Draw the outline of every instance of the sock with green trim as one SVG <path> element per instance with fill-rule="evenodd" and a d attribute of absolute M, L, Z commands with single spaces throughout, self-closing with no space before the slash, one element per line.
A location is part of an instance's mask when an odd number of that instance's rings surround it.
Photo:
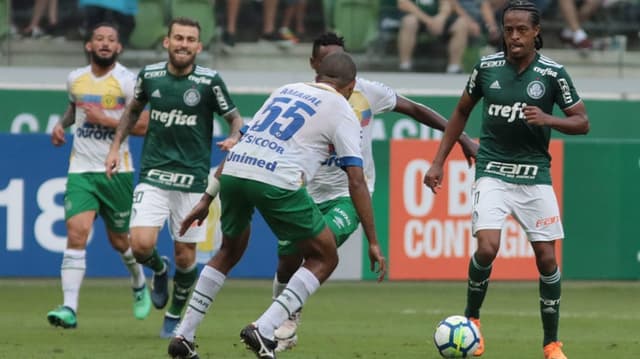
<path fill-rule="evenodd" d="M 487 265 L 480 265 L 476 259 L 474 254 L 471 258 L 468 269 L 467 303 L 465 310 L 465 316 L 479 319 L 480 315 L 479 313 L 488 289 L 489 279 L 491 273 L 492 267 L 491 263 Z"/>

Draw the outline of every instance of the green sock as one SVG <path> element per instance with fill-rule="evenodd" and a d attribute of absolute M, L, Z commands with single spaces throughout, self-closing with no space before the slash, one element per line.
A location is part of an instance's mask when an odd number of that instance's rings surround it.
<path fill-rule="evenodd" d="M 197 280 L 198 278 L 198 273 L 196 263 L 191 268 L 185 269 L 177 268 L 174 277 L 174 282 L 171 303 L 168 313 L 175 316 L 180 316 L 186 304 L 191 289 Z"/>
<path fill-rule="evenodd" d="M 165 269 L 165 264 L 162 260 L 156 248 L 155 247 L 151 255 L 146 259 L 141 262 L 141 264 L 148 268 L 149 268 L 155 273 L 162 273 Z"/>
<path fill-rule="evenodd" d="M 540 274 L 539 286 L 540 300 L 540 310 L 544 334 L 543 346 L 558 340 L 559 312 L 561 293 L 561 273 L 557 267 L 552 273 L 548 275 Z"/>
<path fill-rule="evenodd" d="M 474 254 L 471 258 L 469 265 L 468 274 L 467 301 L 467 305 L 465 309 L 465 316 L 479 319 L 480 315 L 479 312 L 485 297 L 488 288 L 490 275 L 492 268 L 491 264 L 484 266 L 478 263 Z"/>

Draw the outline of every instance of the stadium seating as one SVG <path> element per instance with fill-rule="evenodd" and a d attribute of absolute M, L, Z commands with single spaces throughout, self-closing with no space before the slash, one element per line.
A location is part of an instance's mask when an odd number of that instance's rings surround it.
<path fill-rule="evenodd" d="M 204 47 L 207 48 L 213 41 L 216 35 L 215 28 L 215 18 L 214 7 L 210 0 L 171 0 L 171 15 L 173 18 L 178 17 L 187 17 L 198 21 L 201 28 L 200 35 L 200 39 Z"/>
<path fill-rule="evenodd" d="M 336 32 L 345 37 L 346 47 L 349 52 L 362 52 L 367 50 L 369 44 L 377 38 L 379 13 L 380 7 L 379 0 L 337 0 L 334 2 L 333 15 L 333 21 Z"/>
<path fill-rule="evenodd" d="M 165 0 L 139 0 L 138 7 L 138 12 L 135 19 L 136 25 L 129 40 L 131 47 L 138 49 L 152 49 L 159 45 L 166 34 L 167 5 Z"/>

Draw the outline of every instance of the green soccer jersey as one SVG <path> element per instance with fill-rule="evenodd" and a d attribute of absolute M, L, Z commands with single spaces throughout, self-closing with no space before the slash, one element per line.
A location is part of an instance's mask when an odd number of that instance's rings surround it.
<path fill-rule="evenodd" d="M 467 94 L 476 99 L 484 97 L 482 112 L 482 121 L 479 150 L 477 155 L 476 178 L 485 176 L 494 177 L 508 182 L 522 184 L 551 184 L 550 167 L 551 156 L 548 151 L 551 127 L 530 125 L 525 120 L 523 109 L 528 105 L 537 106 L 546 113 L 552 113 L 554 102 L 562 109 L 567 109 L 581 101 L 569 76 L 563 66 L 538 53 L 528 68 L 519 74 L 514 66 L 507 62 L 503 51 L 482 58 L 475 66 L 469 78 L 466 88 Z"/>
<path fill-rule="evenodd" d="M 175 76 L 169 73 L 166 62 L 145 66 L 139 73 L 135 90 L 135 98 L 140 101 L 149 103 L 150 119 L 144 142 L 141 163 L 140 181 L 165 189 L 187 192 L 203 192 L 206 187 L 210 165 L 214 112 L 222 116 L 236 109 L 224 82 L 216 71 L 195 65 L 191 73 L 185 76 Z"/>

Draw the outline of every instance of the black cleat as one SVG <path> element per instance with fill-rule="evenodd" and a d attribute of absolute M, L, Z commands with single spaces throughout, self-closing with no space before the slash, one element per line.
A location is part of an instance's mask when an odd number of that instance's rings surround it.
<path fill-rule="evenodd" d="M 196 346 L 195 342 L 188 342 L 185 338 L 181 336 L 177 336 L 172 338 L 169 344 L 168 349 L 168 353 L 172 359 L 200 359 L 197 353 L 195 350 Z"/>
<path fill-rule="evenodd" d="M 265 358 L 274 359 L 276 358 L 275 351 L 277 344 L 275 341 L 267 339 L 260 334 L 255 324 L 250 324 L 243 329 L 240 334 L 241 341 L 244 342 L 247 348 L 255 353 L 257 358 Z"/>
<path fill-rule="evenodd" d="M 160 309 L 164 308 L 168 302 L 169 296 L 168 284 L 169 264 L 169 258 L 163 255 L 162 260 L 165 264 L 166 268 L 165 273 L 158 275 L 154 273 L 152 280 L 152 290 L 150 294 L 151 300 L 155 308 Z"/>

